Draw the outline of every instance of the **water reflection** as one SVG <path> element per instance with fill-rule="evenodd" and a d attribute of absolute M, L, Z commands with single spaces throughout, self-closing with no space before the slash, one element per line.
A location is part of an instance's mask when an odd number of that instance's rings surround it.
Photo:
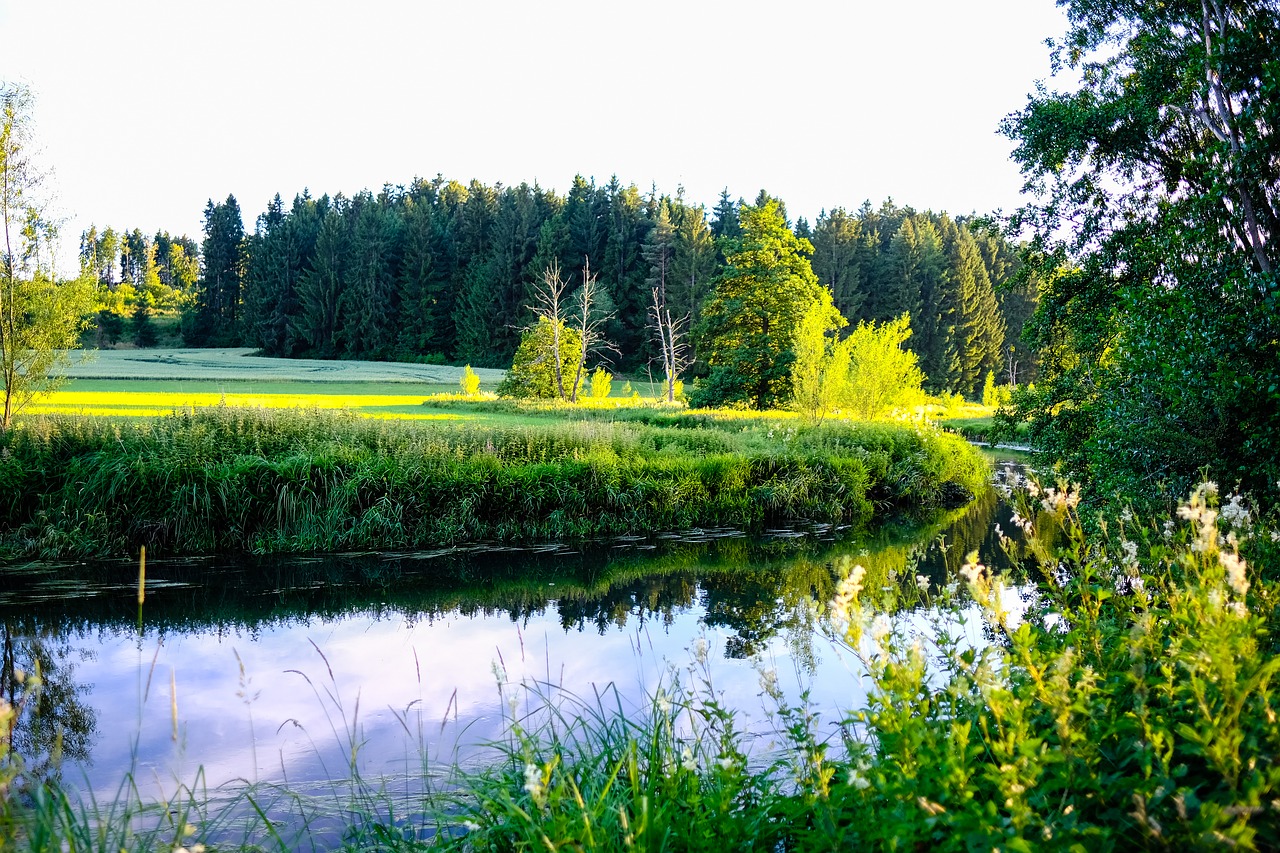
<path fill-rule="evenodd" d="M 695 637 L 705 635 L 713 647 L 715 680 L 727 703 L 760 717 L 759 689 L 748 659 L 765 656 L 832 710 L 858 703 L 856 680 L 822 640 L 816 624 L 846 559 L 868 567 L 867 589 L 891 586 L 921 574 L 943 583 L 969 552 L 979 550 L 990 564 L 1002 564 L 991 525 L 1007 512 L 990 492 L 965 509 L 932 520 L 887 525 L 874 535 L 847 540 L 839 529 L 817 528 L 751 539 L 726 531 L 602 542 L 581 548 L 472 548 L 422 554 L 369 554 L 286 560 L 193 561 L 150 564 L 141 626 L 136 601 L 136 569 L 131 563 L 0 568 L 0 619 L 4 626 L 4 689 L 13 694 L 12 671 L 40 660 L 47 685 L 40 706 L 24 713 L 14 744 L 35 777 L 57 773 L 57 743 L 90 788 L 110 793 L 130 767 L 162 786 L 204 767 L 210 784 L 237 778 L 331 779 L 344 773 L 354 730 L 362 772 L 388 775 L 420 761 L 423 748 L 437 761 L 459 756 L 462 745 L 500 736 L 503 709 L 494 680 L 535 681 L 586 696 L 610 682 L 635 703 L 683 661 Z M 410 712 L 432 733 L 426 742 L 406 747 L 404 722 Z"/>

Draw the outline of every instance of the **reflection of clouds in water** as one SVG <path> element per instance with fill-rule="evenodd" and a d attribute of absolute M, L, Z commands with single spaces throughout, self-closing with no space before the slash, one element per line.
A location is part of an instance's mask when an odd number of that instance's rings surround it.
<path fill-rule="evenodd" d="M 372 775 L 421 772 L 419 749 L 396 715 L 426 739 L 429 764 L 484 760 L 477 748 L 502 736 L 507 710 L 499 694 L 492 666 L 501 660 L 509 682 L 519 685 L 521 715 L 548 697 L 595 704 L 598 694 L 607 708 L 620 703 L 625 714 L 648 709 L 648 696 L 676 670 L 683 683 L 700 689 L 703 674 L 689 674 L 693 641 L 702 634 L 703 613 L 696 608 L 676 615 L 669 625 L 616 628 L 606 633 L 565 631 L 554 615 L 532 616 L 518 626 L 505 616 L 447 618 L 410 625 L 399 619 L 376 621 L 366 616 L 265 630 L 253 637 L 232 633 L 223 636 L 169 635 L 156 653 L 156 638 L 147 637 L 140 651 L 135 636 L 104 642 L 98 661 L 85 664 L 84 677 L 94 684 L 92 701 L 110 720 L 97 747 L 87 781 L 97 792 L 113 792 L 135 754 L 143 793 L 171 792 L 179 782 L 190 783 L 201 766 L 209 786 L 252 776 L 255 746 L 260 780 L 288 778 L 293 785 L 346 777 L 351 724 L 356 722 L 361 773 Z M 763 657 L 781 673 L 783 689 L 794 699 L 806 685 L 829 722 L 861 698 L 855 680 L 836 654 L 826 654 L 813 676 L 802 676 L 784 634 L 769 641 Z M 750 661 L 723 658 L 727 631 L 709 632 L 712 687 L 720 701 L 743 712 L 739 725 L 770 741 L 757 676 Z M 181 738 L 171 741 L 169 669 L 175 670 Z M 251 705 L 244 703 L 234 649 L 244 662 Z M 155 665 L 146 702 L 137 712 L 154 656 Z M 250 740 L 250 714 L 256 743 Z"/>

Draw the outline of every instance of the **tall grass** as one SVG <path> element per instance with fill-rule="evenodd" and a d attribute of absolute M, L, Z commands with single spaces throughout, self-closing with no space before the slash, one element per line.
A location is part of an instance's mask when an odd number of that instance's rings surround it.
<path fill-rule="evenodd" d="M 929 430 L 891 425 L 803 427 L 764 421 L 728 421 L 655 413 L 654 420 L 556 419 L 508 426 L 461 423 L 383 423 L 345 413 L 216 408 L 185 411 L 154 419 L 35 417 L 0 439 L 0 513 L 8 552 L 45 557 L 124 555 L 144 545 L 155 555 L 231 552 L 293 552 L 423 548 L 480 540 L 535 541 L 723 525 L 752 529 L 787 521 L 810 520 L 865 524 L 879 511 L 955 504 L 983 486 L 987 465 L 962 440 Z"/>
<path fill-rule="evenodd" d="M 971 558 L 940 585 L 922 577 L 889 584 L 849 558 L 829 609 L 829 635 L 847 650 L 870 689 L 864 706 L 837 710 L 833 729 L 805 699 L 786 701 L 768 664 L 758 663 L 760 695 L 772 710 L 778 749 L 753 751 L 734 711 L 721 705 L 702 639 L 693 640 L 688 666 L 674 669 L 640 709 L 628 706 L 611 691 L 575 697 L 546 684 L 512 685 L 497 671 L 507 710 L 506 729 L 484 770 L 455 773 L 407 806 L 356 775 L 327 810 L 286 788 L 245 787 L 229 807 L 206 792 L 186 792 L 159 807 L 143 806 L 127 783 L 115 804 L 81 804 L 54 790 L 0 819 L 0 839 L 31 850 L 153 850 L 187 846 L 186 824 L 224 849 L 291 849 L 308 845 L 356 850 L 775 850 L 928 849 L 949 850 L 1274 849 L 1280 834 L 1280 730 L 1277 705 L 1280 534 L 1254 517 L 1243 497 L 1220 501 L 1212 484 L 1202 484 L 1170 519 L 1111 518 L 1101 535 L 1086 535 L 1077 514 L 1076 492 L 1032 486 L 1014 496 L 1018 524 L 1030 534 L 1021 557 L 1033 557 L 1043 572 L 1034 592 L 1015 607 L 1004 579 Z M 333 736 L 356 745 L 355 712 L 340 703 L 336 687 L 324 690 L 336 713 Z M 893 622 L 885 614 L 905 603 L 925 618 Z M 962 629 L 970 620 L 982 620 L 983 641 Z M 276 820 L 289 813 L 296 818 L 290 833 Z M 339 834 L 326 834 L 336 814 Z"/>

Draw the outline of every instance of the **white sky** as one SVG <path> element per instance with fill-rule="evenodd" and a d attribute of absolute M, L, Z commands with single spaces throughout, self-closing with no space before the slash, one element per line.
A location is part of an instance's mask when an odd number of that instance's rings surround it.
<path fill-rule="evenodd" d="M 723 187 L 750 201 L 762 186 L 785 201 L 792 218 L 883 199 L 958 213 L 1016 206 L 1021 180 L 996 125 L 1050 72 L 1044 39 L 1065 29 L 1052 0 L 919 0 L 915 2 L 668 0 L 624 4 L 599 0 L 419 0 L 415 2 L 299 0 L 0 0 L 0 79 L 27 83 L 36 94 L 35 123 L 44 163 L 54 168 L 58 204 L 71 246 L 88 224 L 200 235 L 205 201 L 236 195 L 248 229 L 276 191 L 288 201 L 306 186 L 316 195 L 408 183 L 417 175 L 513 184 L 526 179 L 565 193 L 576 173 L 672 192 L 683 183 L 687 199 L 712 205 Z"/>

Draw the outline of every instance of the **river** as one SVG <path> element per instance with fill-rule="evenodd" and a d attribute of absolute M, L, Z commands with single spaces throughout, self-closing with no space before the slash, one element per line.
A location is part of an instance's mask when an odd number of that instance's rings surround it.
<path fill-rule="evenodd" d="M 4 666 L 0 689 L 15 694 L 14 668 L 31 671 L 39 658 L 45 684 L 39 708 L 28 707 L 13 738 L 31 776 L 54 777 L 65 787 L 110 799 L 129 773 L 144 798 L 166 798 L 197 779 L 212 788 L 237 780 L 282 782 L 296 788 L 323 786 L 358 774 L 396 784 L 492 759 L 483 745 L 501 737 L 512 710 L 524 717 L 547 701 L 641 713 L 655 691 L 675 678 L 711 689 L 763 749 L 772 743 L 771 701 L 761 694 L 760 669 L 774 669 L 790 702 L 808 690 L 809 701 L 832 725 L 863 700 L 858 664 L 823 631 L 823 615 L 842 567 L 861 562 L 883 588 L 948 584 L 966 554 L 976 549 L 989 565 L 1006 566 L 992 526 L 1012 530 L 1008 508 L 990 490 L 967 508 L 934 519 L 891 522 L 869 535 L 825 527 L 778 530 L 752 538 L 731 530 L 707 530 L 527 549 L 481 546 L 426 553 L 163 561 L 147 565 L 144 604 L 137 602 L 138 570 L 136 563 L 15 565 L 0 568 Z M 928 596 L 891 614 L 908 625 L 928 615 Z M 980 618 L 967 626 L 975 644 L 984 642 Z M 705 639 L 706 665 L 697 660 Z"/>

